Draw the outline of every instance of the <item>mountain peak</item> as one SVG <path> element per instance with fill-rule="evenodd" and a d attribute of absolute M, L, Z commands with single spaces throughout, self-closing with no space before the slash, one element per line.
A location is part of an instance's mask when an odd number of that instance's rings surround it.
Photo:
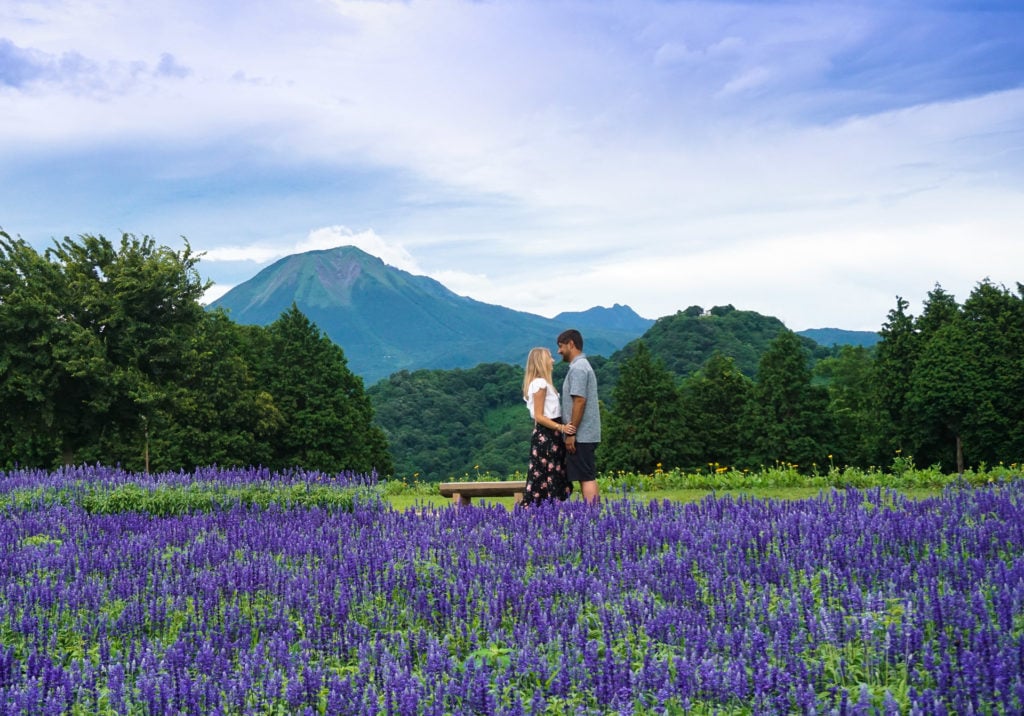
<path fill-rule="evenodd" d="M 393 267 L 355 247 L 345 246 L 284 257 L 210 304 L 209 309 L 223 308 L 239 323 L 268 325 L 293 304 L 344 350 L 351 369 L 370 383 L 400 370 L 467 368 L 483 362 L 499 361 L 519 364 L 534 345 L 551 345 L 565 324 L 536 315 L 485 303 L 455 294 L 434 279 L 409 273 Z M 646 325 L 634 331 L 602 325 L 601 312 L 624 310 L 641 321 L 629 308 L 618 307 L 584 314 L 578 326 L 587 330 L 588 347 L 594 353 L 607 355 L 644 332 Z"/>
<path fill-rule="evenodd" d="M 252 322 L 263 323 L 266 317 L 264 309 L 268 307 L 274 321 L 280 312 L 276 309 L 285 298 L 301 307 L 332 307 L 351 306 L 353 289 L 361 282 L 382 280 L 391 271 L 398 271 L 385 265 L 382 260 L 353 246 L 342 246 L 335 248 L 311 251 L 284 257 L 262 270 L 252 279 L 236 287 L 211 304 L 211 308 L 228 307 L 236 314 L 255 313 L 259 318 Z"/>
<path fill-rule="evenodd" d="M 654 320 L 641 317 L 629 306 L 616 303 L 610 308 L 601 306 L 593 307 L 581 312 L 564 312 L 557 315 L 553 320 L 559 323 L 567 325 L 571 324 L 578 329 L 594 328 L 613 329 L 641 334 L 654 324 Z"/>

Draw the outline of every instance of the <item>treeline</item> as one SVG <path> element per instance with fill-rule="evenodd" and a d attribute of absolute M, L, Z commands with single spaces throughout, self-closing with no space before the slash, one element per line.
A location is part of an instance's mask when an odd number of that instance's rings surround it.
<path fill-rule="evenodd" d="M 525 468 L 531 425 L 521 397 L 522 366 L 488 362 L 470 370 L 398 372 L 368 389 L 348 368 L 344 353 L 294 306 L 267 327 L 237 325 L 222 311 L 206 311 L 199 302 L 207 286 L 196 271 L 199 256 L 127 234 L 116 244 L 99 235 L 63 239 L 42 254 L 0 230 L 0 469 L 100 463 L 136 471 L 177 471 L 212 465 L 336 471 L 351 470 L 431 480 L 477 474 L 508 475 Z M 806 473 L 833 466 L 937 465 L 948 471 L 1024 460 L 1024 286 L 1012 291 L 984 280 L 961 305 L 939 286 L 929 293 L 920 316 L 911 315 L 902 297 L 886 319 L 876 346 L 825 349 L 788 331 L 778 320 L 728 306 L 705 310 L 695 306 L 658 320 L 644 336 L 610 357 L 590 356 L 601 385 L 604 439 L 598 455 L 601 470 L 646 473 L 674 468 L 711 470 L 793 464 Z M 560 386 L 565 366 L 557 365 L 554 380 Z"/>
<path fill-rule="evenodd" d="M 755 468 L 780 462 L 798 464 L 803 471 L 824 470 L 833 464 L 863 467 L 897 464 L 939 465 L 943 470 L 962 472 L 965 467 L 1024 461 L 1024 289 L 1019 283 L 1016 293 L 986 281 L 978 284 L 962 305 L 939 286 L 929 293 L 919 317 L 907 313 L 908 302 L 900 297 L 880 330 L 881 340 L 873 349 L 849 346 L 816 362 L 795 334 L 782 330 L 759 360 L 753 380 L 744 375 L 732 358 L 717 353 L 698 371 L 680 380 L 640 342 L 634 356 L 624 362 L 611 397 L 602 461 L 606 469 L 648 471 L 662 465 Z"/>
<path fill-rule="evenodd" d="M 182 252 L 157 245 L 153 239 L 125 234 L 118 245 L 99 235 L 65 238 L 43 253 L 0 230 L 0 468 L 27 467 L 53 468 L 63 464 L 102 463 L 136 471 L 188 470 L 205 465 L 261 465 L 275 470 L 295 467 L 332 472 L 346 470 L 392 472 L 385 436 L 376 424 L 361 379 L 349 372 L 343 351 L 294 307 L 268 327 L 239 326 L 220 311 L 208 312 L 198 303 L 207 287 L 195 269 L 199 260 L 187 244 Z"/>
<path fill-rule="evenodd" d="M 1019 283 L 1015 293 L 984 280 L 962 305 L 939 286 L 929 293 L 920 317 L 907 313 L 908 302 L 900 298 L 879 332 L 881 340 L 873 347 L 846 346 L 828 350 L 794 334 L 775 319 L 725 306 L 706 311 L 696 306 L 660 320 L 641 338 L 610 357 L 591 356 L 601 384 L 604 439 L 598 454 L 600 470 L 648 473 L 675 468 L 706 470 L 751 469 L 783 464 L 804 472 L 827 471 L 831 466 L 874 467 L 938 466 L 947 471 L 1024 462 L 1024 289 Z M 484 471 L 505 474 L 524 469 L 531 425 L 520 399 L 522 368 L 488 365 L 465 371 L 422 371 L 398 373 L 368 389 L 380 423 L 389 437 L 397 475 L 435 479 Z M 554 381 L 560 387 L 564 366 L 558 365 Z M 449 406 L 435 415 L 430 409 L 438 404 Z"/>

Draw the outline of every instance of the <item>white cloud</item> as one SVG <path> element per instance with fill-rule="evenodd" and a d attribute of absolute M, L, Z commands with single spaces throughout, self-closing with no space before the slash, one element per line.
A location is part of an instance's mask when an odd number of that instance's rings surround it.
<path fill-rule="evenodd" d="M 734 303 L 812 325 L 829 309 L 858 325 L 876 321 L 878 303 L 942 280 L 971 283 L 1008 265 L 1024 226 L 1023 97 L 1016 63 L 1007 63 L 1016 82 L 971 83 L 999 64 L 970 61 L 1011 45 L 1021 15 L 1007 12 L 996 26 L 983 16 L 883 3 L 750 3 L 432 2 L 247 3 L 242 7 L 188 0 L 161 7 L 111 0 L 101 3 L 13 3 L 0 8 L 12 81 L 0 87 L 0 164 L 45 168 L 56 157 L 81 153 L 102 167 L 103 151 L 161 152 L 137 178 L 138 194 L 125 201 L 133 224 L 169 215 L 169 201 L 193 206 L 180 233 L 219 237 L 194 246 L 216 270 L 232 262 L 261 265 L 291 253 L 352 243 L 398 268 L 435 277 L 457 293 L 547 315 L 620 301 L 653 318 L 691 304 Z M 222 202 L 238 201 L 213 230 L 202 222 Z M 212 198 L 187 186 L 220 186 L 222 177 L 232 190 Z M 74 204 L 107 206 L 99 188 L 94 201 Z M 38 212 L 44 224 L 57 198 Z M 64 80 L 52 79 L 66 57 Z M 90 227 L 92 215 L 70 218 Z"/>
<path fill-rule="evenodd" d="M 300 252 L 351 245 L 379 258 L 389 265 L 416 274 L 423 274 L 422 270 L 412 256 L 402 245 L 382 238 L 372 229 L 357 233 L 344 226 L 330 226 L 311 231 L 307 239 L 296 246 L 296 251 Z"/>
<path fill-rule="evenodd" d="M 729 80 L 722 88 L 718 95 L 726 97 L 732 95 L 761 89 L 770 83 L 774 74 L 771 70 L 765 67 L 755 67 L 744 71 L 737 76 Z"/>
<path fill-rule="evenodd" d="M 200 301 L 203 305 L 207 305 L 218 299 L 224 295 L 234 287 L 233 285 L 215 283 L 208 288 L 204 293 L 202 298 Z"/>
<path fill-rule="evenodd" d="M 202 259 L 205 262 L 247 262 L 263 264 L 294 254 L 335 248 L 343 246 L 354 246 L 381 259 L 389 265 L 414 273 L 424 273 L 412 256 L 401 244 L 384 239 L 371 229 L 357 232 L 347 227 L 338 225 L 313 229 L 302 239 L 289 244 L 256 244 L 245 246 L 230 246 L 207 249 Z"/>

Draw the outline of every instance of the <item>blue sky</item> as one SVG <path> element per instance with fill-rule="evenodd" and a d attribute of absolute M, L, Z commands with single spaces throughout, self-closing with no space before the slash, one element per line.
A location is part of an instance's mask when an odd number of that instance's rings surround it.
<path fill-rule="evenodd" d="M 476 299 L 544 315 L 622 303 L 653 319 L 689 307 L 728 304 L 778 317 L 794 330 L 827 326 L 876 331 L 901 295 L 914 309 L 937 282 L 962 301 L 983 278 L 1014 288 L 1024 273 L 1024 3 L 1012 1 L 707 2 L 562 0 L 389 2 L 325 0 L 260 1 L 6 0 L 0 7 L 0 227 L 43 250 L 62 235 L 144 233 L 177 248 L 186 236 L 217 296 L 282 256 L 349 243 Z"/>

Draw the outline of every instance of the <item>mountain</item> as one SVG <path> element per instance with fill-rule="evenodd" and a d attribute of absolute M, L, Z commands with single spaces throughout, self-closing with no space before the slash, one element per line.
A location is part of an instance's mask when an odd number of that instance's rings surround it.
<path fill-rule="evenodd" d="M 555 316 L 553 320 L 561 325 L 575 327 L 586 335 L 586 331 L 595 331 L 606 336 L 610 333 L 620 333 L 624 336 L 629 336 L 625 343 L 642 334 L 654 324 L 654 320 L 641 317 L 630 308 L 616 303 L 611 308 L 603 307 L 594 307 L 582 312 L 564 312 Z"/>
<path fill-rule="evenodd" d="M 881 341 L 881 335 L 874 331 L 854 331 L 835 328 L 818 328 L 798 331 L 798 335 L 810 338 L 820 345 L 827 347 L 838 345 L 850 345 L 868 348 Z"/>
<path fill-rule="evenodd" d="M 399 370 L 469 368 L 484 362 L 523 363 L 530 348 L 540 345 L 554 348 L 557 335 L 566 328 L 576 327 L 583 333 L 588 354 L 608 355 L 640 335 L 652 322 L 642 318 L 626 306 L 593 309 L 575 314 L 563 314 L 553 319 L 485 303 L 457 295 L 433 279 L 404 272 L 352 246 L 292 255 L 281 259 L 210 304 L 209 309 L 223 308 L 237 323 L 263 325 L 274 322 L 293 303 L 330 338 L 344 350 L 350 369 L 369 385 Z"/>
<path fill-rule="evenodd" d="M 771 343 L 787 327 L 777 318 L 763 315 L 753 311 L 739 310 L 730 305 L 714 307 L 706 311 L 698 305 L 658 319 L 641 337 L 625 346 L 611 356 L 606 367 L 606 382 L 613 382 L 617 377 L 619 366 L 635 354 L 637 342 L 643 341 L 652 355 L 662 361 L 667 369 L 678 377 L 685 377 L 700 369 L 716 351 L 732 358 L 740 371 L 750 377 L 755 375 L 761 357 Z M 809 352 L 825 351 L 809 338 L 803 338 Z"/>

